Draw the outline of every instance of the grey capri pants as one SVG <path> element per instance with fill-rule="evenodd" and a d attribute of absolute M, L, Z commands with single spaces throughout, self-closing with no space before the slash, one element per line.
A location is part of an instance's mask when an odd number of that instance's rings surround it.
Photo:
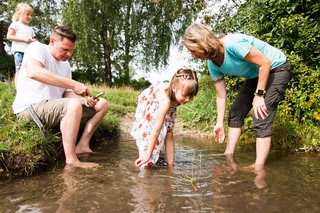
<path fill-rule="evenodd" d="M 291 69 L 289 63 L 285 61 L 285 63 L 271 70 L 270 69 L 270 73 L 266 89 L 265 100 L 266 106 L 268 110 L 268 116 L 264 119 L 256 119 L 254 115 L 253 116 L 254 130 L 256 137 L 261 138 L 270 136 L 273 134 L 272 130 L 272 126 L 273 122 L 276 112 L 277 107 L 280 101 L 284 99 L 285 94 L 285 90 L 290 80 Z M 245 80 L 237 96 L 230 109 L 229 114 L 228 123 L 229 127 L 242 127 L 244 124 L 244 120 L 247 115 L 251 109 L 255 91 L 257 86 L 258 80 L 258 76 L 257 78 L 249 79 Z"/>

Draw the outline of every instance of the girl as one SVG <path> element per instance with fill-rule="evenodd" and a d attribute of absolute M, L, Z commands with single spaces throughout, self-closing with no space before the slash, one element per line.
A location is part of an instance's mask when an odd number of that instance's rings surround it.
<path fill-rule="evenodd" d="M 192 98 L 198 93 L 198 80 L 195 72 L 190 69 L 179 69 L 174 75 L 170 83 L 151 86 L 143 91 L 142 92 L 137 99 L 137 107 L 134 122 L 131 133 L 132 137 L 134 138 L 139 149 L 139 157 L 135 162 L 136 167 L 155 165 L 159 158 L 161 148 L 165 144 L 167 160 L 168 165 L 174 165 L 174 149 L 173 132 L 176 109 L 180 104 L 184 104 L 192 100 Z"/>
<path fill-rule="evenodd" d="M 15 13 L 12 19 L 13 22 L 10 25 L 8 29 L 7 38 L 8 40 L 12 41 L 12 50 L 10 50 L 14 53 L 15 69 L 15 77 L 14 82 L 17 87 L 17 81 L 18 75 L 22 62 L 24 54 L 24 50 L 25 50 L 29 43 L 36 41 L 36 39 L 34 39 L 35 35 L 35 34 L 32 28 L 28 26 L 32 19 L 33 12 L 33 8 L 27 4 L 25 3 L 19 3 L 16 7 L 15 9 Z"/>

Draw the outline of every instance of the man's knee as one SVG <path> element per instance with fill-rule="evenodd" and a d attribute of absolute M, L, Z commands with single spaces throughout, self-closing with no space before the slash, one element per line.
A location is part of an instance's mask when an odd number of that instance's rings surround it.
<path fill-rule="evenodd" d="M 79 100 L 75 98 L 71 98 L 69 102 L 68 103 L 67 108 L 67 112 L 70 111 L 78 113 L 82 113 L 82 105 L 80 101 L 81 100 Z"/>
<path fill-rule="evenodd" d="M 101 98 L 97 104 L 95 108 L 97 112 L 101 111 L 105 111 L 103 112 L 107 113 L 109 107 L 109 103 L 105 99 Z"/>

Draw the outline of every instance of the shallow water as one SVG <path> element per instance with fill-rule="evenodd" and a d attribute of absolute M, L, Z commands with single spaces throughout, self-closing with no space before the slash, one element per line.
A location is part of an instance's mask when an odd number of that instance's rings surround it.
<path fill-rule="evenodd" d="M 135 168 L 133 164 L 138 152 L 134 142 L 126 136 L 117 141 L 94 148 L 95 154 L 81 156 L 81 160 L 100 163 L 100 167 L 93 169 L 85 169 L 59 166 L 54 169 L 32 177 L 4 180 L 0 180 L 0 212 L 158 212 L 320 212 L 320 157 L 303 153 L 289 153 L 271 150 L 265 169 L 255 174 L 245 167 L 253 163 L 255 159 L 255 147 L 245 146 L 244 148 L 238 147 L 234 160 L 218 155 L 224 151 L 225 144 L 219 145 L 208 141 L 185 138 L 176 138 L 176 147 L 175 168 L 168 168 L 164 165 L 148 170 L 140 170 Z M 194 179 L 194 186 L 190 181 Z"/>

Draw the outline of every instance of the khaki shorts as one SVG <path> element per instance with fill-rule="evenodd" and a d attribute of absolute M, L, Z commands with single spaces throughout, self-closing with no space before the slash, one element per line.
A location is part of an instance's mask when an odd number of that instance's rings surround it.
<path fill-rule="evenodd" d="M 36 113 L 40 119 L 42 123 L 48 127 L 53 128 L 58 127 L 63 117 L 65 116 L 68 104 L 70 100 L 69 98 L 62 98 L 60 99 L 44 100 L 39 102 L 39 103 L 32 105 Z M 94 108 L 90 108 L 85 106 L 83 106 L 83 111 L 81 116 L 83 120 L 91 118 L 96 112 Z M 30 114 L 27 109 L 17 114 L 17 118 L 23 120 L 32 120 L 32 118 Z"/>

